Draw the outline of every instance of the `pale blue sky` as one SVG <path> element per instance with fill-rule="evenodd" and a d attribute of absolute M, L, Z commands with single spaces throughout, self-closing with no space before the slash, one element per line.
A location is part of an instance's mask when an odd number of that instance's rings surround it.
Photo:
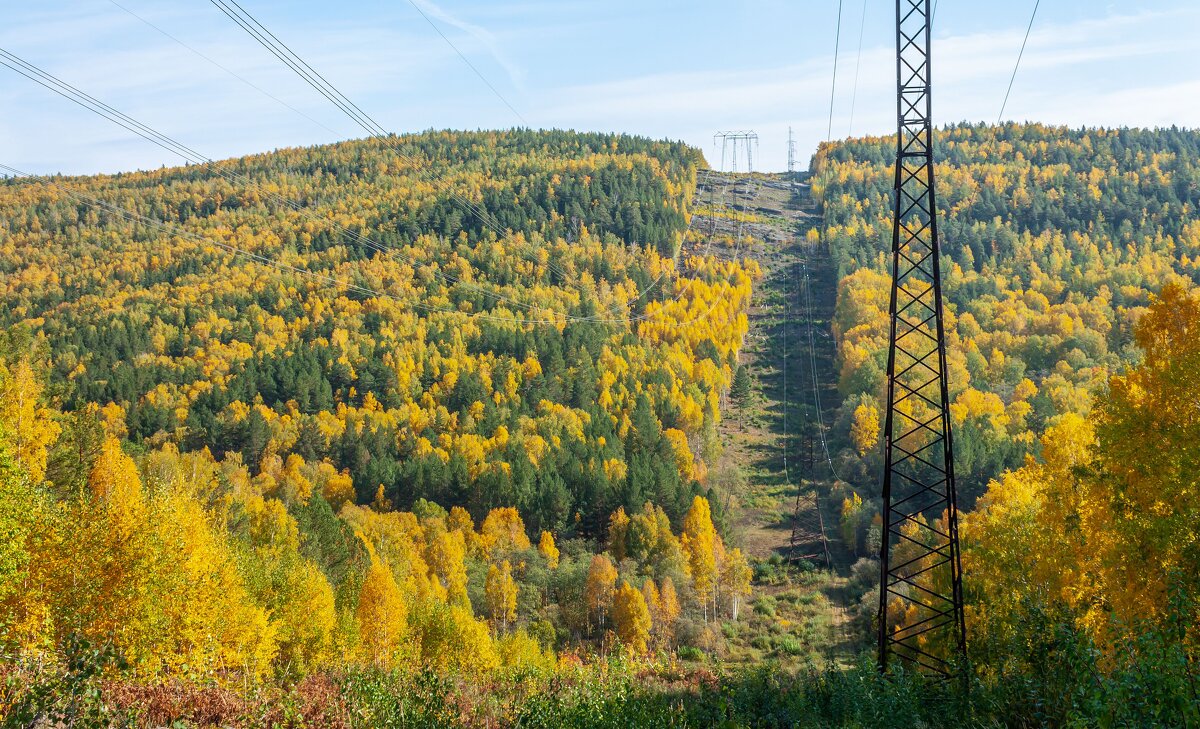
<path fill-rule="evenodd" d="M 760 168 L 784 168 L 787 126 L 795 127 L 801 165 L 826 133 L 838 3 L 830 0 L 668 3 L 651 0 L 534 0 L 506 4 L 489 0 L 416 0 L 532 126 L 632 132 L 689 141 L 714 160 L 712 134 L 718 129 L 754 129 L 761 135 Z M 116 0 L 309 116 L 316 124 L 226 74 L 106 0 L 1 0 L 0 46 L 213 158 L 362 136 L 361 131 L 204 0 Z M 1200 3 L 1190 0 L 1114 3 L 1077 0 L 1044 0 L 1004 117 L 1061 124 L 1200 127 Z M 239 0 L 252 13 L 384 126 L 396 133 L 430 128 L 497 128 L 520 123 L 405 0 Z M 113 171 L 176 164 L 179 160 L 0 66 L 0 161 L 35 173 Z M 935 121 L 995 121 L 1034 1 L 939 0 L 935 28 Z M 868 0 L 857 88 L 854 83 L 863 0 L 845 0 L 833 136 L 894 130 L 894 2 Z"/>

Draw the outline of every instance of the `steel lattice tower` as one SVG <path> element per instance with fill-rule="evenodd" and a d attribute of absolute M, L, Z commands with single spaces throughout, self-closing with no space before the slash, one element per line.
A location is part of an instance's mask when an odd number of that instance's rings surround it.
<path fill-rule="evenodd" d="M 936 214 L 930 87 L 930 27 L 929 0 L 897 0 L 897 31 L 898 132 L 893 235 L 887 401 L 884 436 L 885 460 L 882 483 L 883 525 L 878 647 L 880 669 L 885 670 L 892 655 L 927 673 L 949 677 L 957 661 L 966 653 L 952 440 L 949 417 L 938 232 Z"/>

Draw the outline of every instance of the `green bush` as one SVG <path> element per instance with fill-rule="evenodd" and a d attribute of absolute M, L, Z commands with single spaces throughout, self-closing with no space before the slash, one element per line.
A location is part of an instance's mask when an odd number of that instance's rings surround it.
<path fill-rule="evenodd" d="M 773 596 L 767 595 L 758 597 L 754 604 L 754 610 L 755 614 L 764 616 L 770 618 L 776 617 L 777 604 L 776 600 Z"/>
<path fill-rule="evenodd" d="M 795 656 L 800 655 L 805 652 L 805 648 L 802 642 L 798 638 L 793 635 L 784 635 L 776 638 L 774 642 L 775 649 L 779 652 L 785 655 Z"/>

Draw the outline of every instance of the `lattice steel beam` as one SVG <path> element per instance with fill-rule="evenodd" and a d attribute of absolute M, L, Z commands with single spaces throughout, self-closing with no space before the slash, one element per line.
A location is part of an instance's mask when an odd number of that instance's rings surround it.
<path fill-rule="evenodd" d="M 966 651 L 952 439 L 949 415 L 931 119 L 929 0 L 897 0 L 897 136 L 888 365 L 887 409 L 884 430 L 883 513 L 878 648 L 880 669 L 885 670 L 893 656 L 921 671 L 938 676 L 950 676 Z"/>

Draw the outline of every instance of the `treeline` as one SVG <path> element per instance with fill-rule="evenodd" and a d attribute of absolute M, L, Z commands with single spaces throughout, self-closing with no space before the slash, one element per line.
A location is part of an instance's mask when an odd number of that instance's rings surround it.
<path fill-rule="evenodd" d="M 532 532 L 514 507 L 494 507 L 477 523 L 465 508 L 416 499 L 411 511 L 395 509 L 381 487 L 368 507 L 356 505 L 352 479 L 324 461 L 310 464 L 297 454 L 268 456 L 253 474 L 236 452 L 218 461 L 207 449 L 182 453 L 175 444 L 130 443 L 118 411 L 90 404 L 67 414 L 50 404 L 37 373 L 45 366 L 46 344 L 20 332 L 0 335 L 0 557 L 0 653 L 9 667 L 56 661 L 82 640 L 119 655 L 123 674 L 145 681 L 294 679 L 325 670 L 421 666 L 453 675 L 479 677 L 501 669 L 553 670 L 559 653 L 673 654 L 676 649 L 714 649 L 723 639 L 716 620 L 734 620 L 750 591 L 751 567 L 738 549 L 727 550 L 712 521 L 709 501 L 696 495 L 676 532 L 663 509 L 648 502 L 630 517 L 621 507 L 608 520 L 602 552 L 589 541 L 550 531 Z"/>
<path fill-rule="evenodd" d="M 408 509 L 420 499 L 465 507 L 478 520 L 496 506 L 516 506 L 533 529 L 600 537 L 612 511 L 654 501 L 678 525 L 696 494 L 709 495 L 706 463 L 714 450 L 719 401 L 727 390 L 744 333 L 754 265 L 681 256 L 700 156 L 682 145 L 614 135 L 515 131 L 488 133 L 431 133 L 397 139 L 405 157 L 378 140 L 282 151 L 217 164 L 90 178 L 56 178 L 49 184 L 11 179 L 0 186 L 3 238 L 0 324 L 26 326 L 49 344 L 50 385 L 70 411 L 95 402 L 123 422 L 131 442 L 239 455 L 253 477 L 292 454 L 350 477 L 355 503 L 370 503 L 380 488 L 396 508 Z M 175 227 L 155 227 L 82 202 L 67 191 L 88 195 Z M 297 272 L 306 270 L 359 288 L 347 288 Z"/>

